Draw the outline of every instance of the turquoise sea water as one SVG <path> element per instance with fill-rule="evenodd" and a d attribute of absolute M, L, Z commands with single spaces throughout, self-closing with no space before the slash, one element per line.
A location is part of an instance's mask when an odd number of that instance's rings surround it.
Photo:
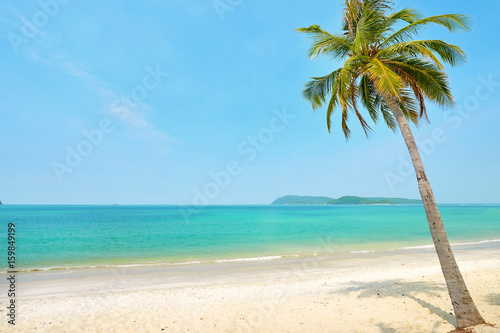
<path fill-rule="evenodd" d="M 81 266 L 153 264 L 172 264 L 209 261 L 270 259 L 275 257 L 338 252 L 376 251 L 424 246 L 432 244 L 423 207 L 416 205 L 386 206 L 207 206 L 198 208 L 178 206 L 46 206 L 0 205 L 0 241 L 7 252 L 7 225 L 12 222 L 16 225 L 16 268 L 25 270 Z M 451 243 L 474 243 L 489 240 L 500 240 L 500 205 L 441 205 L 440 209 Z M 7 266 L 6 252 L 0 266 L 4 271 Z"/>

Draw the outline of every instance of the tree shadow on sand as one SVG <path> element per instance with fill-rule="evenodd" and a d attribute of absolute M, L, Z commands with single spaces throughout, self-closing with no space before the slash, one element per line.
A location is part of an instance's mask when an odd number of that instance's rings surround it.
<path fill-rule="evenodd" d="M 377 324 L 377 325 L 382 333 L 397 333 L 397 330 L 391 327 L 388 324 L 382 323 Z"/>
<path fill-rule="evenodd" d="M 394 328 L 385 323 L 381 323 L 383 322 L 377 324 L 377 326 L 381 333 L 397 333 L 401 332 L 401 331 Z M 441 332 L 442 330 L 440 329 L 441 323 L 436 323 L 433 328 L 431 332 L 433 333 L 436 332 Z"/>
<path fill-rule="evenodd" d="M 405 298 L 414 301 L 424 308 L 428 309 L 432 313 L 437 315 L 445 321 L 456 327 L 456 320 L 454 315 L 415 295 L 418 294 L 428 296 L 427 299 L 437 298 L 447 292 L 446 286 L 439 284 L 422 281 L 423 282 L 406 282 L 399 280 L 384 280 L 386 281 L 370 282 L 352 281 L 344 288 L 332 291 L 332 293 L 339 294 L 337 293 L 348 294 L 355 292 L 361 292 L 358 297 L 361 298 L 373 298 L 392 297 Z M 397 331 L 384 323 L 378 324 L 382 332 L 391 333 Z"/>
<path fill-rule="evenodd" d="M 500 294 L 498 293 L 490 293 L 484 297 L 484 301 L 492 304 L 498 306 L 500 306 Z"/>

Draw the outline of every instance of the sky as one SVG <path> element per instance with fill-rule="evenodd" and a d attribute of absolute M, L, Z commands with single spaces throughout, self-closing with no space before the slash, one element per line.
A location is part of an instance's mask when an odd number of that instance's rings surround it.
<path fill-rule="evenodd" d="M 342 65 L 327 58 L 310 60 L 306 55 L 309 39 L 293 30 L 317 23 L 330 32 L 339 32 L 342 6 L 341 0 L 152 0 L 136 1 L 56 0 L 24 1 L 4 0 L 0 6 L 0 200 L 7 204 L 268 204 L 278 197 L 289 194 L 338 197 L 346 195 L 420 198 L 406 147 L 400 134 L 379 123 L 367 139 L 358 123 L 351 121 L 352 137 L 347 143 L 341 132 L 338 114 L 334 115 L 332 133 L 327 132 L 325 108 L 314 112 L 300 94 L 309 77 L 325 75 Z M 415 7 L 425 16 L 461 12 L 473 18 L 472 31 L 452 34 L 440 27 L 428 27 L 420 34 L 424 38 L 442 39 L 462 47 L 468 54 L 468 63 L 454 68 L 446 67 L 457 104 L 456 109 L 444 110 L 428 103 L 429 123 L 422 122 L 418 129 L 412 126 L 438 203 L 500 203 L 500 116 L 499 21 L 500 1 L 404 1 L 395 3 L 396 8 Z"/>

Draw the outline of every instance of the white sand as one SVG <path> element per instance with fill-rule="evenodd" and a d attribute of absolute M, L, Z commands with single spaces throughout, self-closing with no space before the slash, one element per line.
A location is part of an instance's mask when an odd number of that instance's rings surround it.
<path fill-rule="evenodd" d="M 426 332 L 448 332 L 454 329 L 455 321 L 451 305 L 435 254 L 408 252 L 402 254 L 354 256 L 350 258 L 300 258 L 262 263 L 195 265 L 166 270 L 160 269 L 124 269 L 26 274 L 17 285 L 22 297 L 18 298 L 16 326 L 7 325 L 6 315 L 1 315 L 0 332 L 330 332 Z M 500 249 L 457 251 L 457 259 L 476 304 L 487 321 L 500 327 Z M 1 314 L 5 314 L 6 292 L 1 292 Z M 498 332 L 498 328 L 484 327 L 473 332 Z"/>

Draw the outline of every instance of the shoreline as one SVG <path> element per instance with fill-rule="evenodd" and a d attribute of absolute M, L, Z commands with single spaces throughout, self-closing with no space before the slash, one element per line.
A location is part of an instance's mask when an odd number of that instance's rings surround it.
<path fill-rule="evenodd" d="M 415 251 L 434 252 L 434 245 L 432 244 L 407 246 L 392 248 L 383 247 L 379 244 L 368 249 L 356 250 L 338 249 L 332 250 L 328 244 L 321 244 L 314 253 L 302 253 L 286 254 L 268 253 L 260 256 L 254 253 L 247 256 L 235 257 L 227 256 L 223 258 L 203 258 L 191 259 L 184 261 L 159 261 L 138 262 L 96 263 L 78 264 L 62 266 L 37 267 L 23 268 L 17 269 L 18 273 L 27 274 L 37 272 L 64 271 L 96 269 L 116 269 L 138 267 L 162 267 L 205 264 L 212 264 L 236 262 L 253 262 L 282 260 L 292 258 L 313 258 L 317 257 L 322 258 L 326 256 L 330 258 L 339 257 L 346 257 L 360 254 L 371 253 L 377 256 L 383 256 L 389 254 L 407 253 L 409 251 Z M 500 248 L 500 239 L 486 239 L 482 240 L 460 241 L 451 244 L 453 251 Z M 0 269 L 0 274 L 7 274 L 7 267 Z"/>
<path fill-rule="evenodd" d="M 267 260 L 242 260 L 215 262 L 211 261 L 195 263 L 176 264 L 99 266 L 95 267 L 69 268 L 23 272 L 18 272 L 20 286 L 24 289 L 22 294 L 24 298 L 63 295 L 74 295 L 82 293 L 88 293 L 111 292 L 119 290 L 138 290 L 142 288 L 159 288 L 185 286 L 190 284 L 197 285 L 215 282 L 228 276 L 239 280 L 249 280 L 263 278 L 280 278 L 303 273 L 311 274 L 331 271 L 354 270 L 359 267 L 377 268 L 381 267 L 414 264 L 435 265 L 436 272 L 440 273 L 439 261 L 433 247 L 424 246 L 390 251 L 365 251 L 314 255 L 284 256 Z M 476 248 L 453 249 L 458 261 L 479 257 L 483 258 L 496 257 L 500 260 L 500 247 L 490 247 Z M 5 299 L 6 295 L 0 294 L 0 301 Z"/>
<path fill-rule="evenodd" d="M 450 313 L 451 306 L 435 252 L 424 249 L 414 249 L 398 253 L 362 253 L 339 256 L 322 256 L 254 262 L 234 262 L 156 267 L 130 267 L 118 269 L 88 269 L 69 272 L 45 271 L 19 275 L 18 320 L 14 332 L 157 332 L 337 332 L 447 332 L 453 330 L 454 318 Z M 455 255 L 473 297 L 487 321 L 500 327 L 498 311 L 500 304 L 500 248 L 456 250 Z M 1 293 L 0 303 L 5 304 L 6 296 Z M 0 324 L 1 331 L 6 323 L 4 319 Z M 494 328 L 484 328 L 486 332 L 493 332 Z"/>

